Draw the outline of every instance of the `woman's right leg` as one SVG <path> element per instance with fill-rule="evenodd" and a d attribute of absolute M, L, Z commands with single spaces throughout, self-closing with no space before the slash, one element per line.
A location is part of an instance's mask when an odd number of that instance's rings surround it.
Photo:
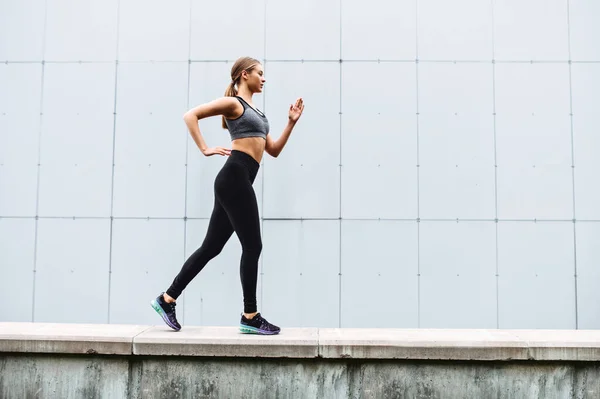
<path fill-rule="evenodd" d="M 212 259 L 218 255 L 222 250 L 234 231 L 227 214 L 215 194 L 215 201 L 213 210 L 205 238 L 202 244 L 187 260 L 169 288 L 165 293 L 174 299 L 178 298 L 187 286 L 206 265 Z"/>
<path fill-rule="evenodd" d="M 182 292 L 192 280 L 204 267 L 208 262 L 219 254 L 233 233 L 233 228 L 225 211 L 215 192 L 215 201 L 207 232 L 204 240 L 202 244 L 187 260 L 169 288 L 165 293 L 173 299 L 178 299 Z M 177 320 L 175 309 L 176 303 L 166 301 L 162 293 L 157 298 L 151 301 L 151 305 L 162 318 L 167 325 L 177 331 L 182 328 Z"/>

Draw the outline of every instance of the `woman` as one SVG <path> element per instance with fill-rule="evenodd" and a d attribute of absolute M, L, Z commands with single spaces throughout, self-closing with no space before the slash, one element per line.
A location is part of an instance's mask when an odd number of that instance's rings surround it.
<path fill-rule="evenodd" d="M 240 324 L 240 332 L 270 335 L 280 333 L 280 328 L 268 322 L 257 312 L 256 293 L 258 270 L 258 262 L 262 247 L 257 201 L 252 185 L 256 176 L 264 151 L 276 158 L 280 154 L 305 107 L 300 97 L 289 109 L 287 125 L 278 140 L 274 141 L 269 132 L 269 124 L 266 116 L 253 105 L 252 98 L 254 93 L 261 93 L 265 82 L 263 67 L 259 61 L 244 56 L 236 61 L 231 70 L 231 81 L 223 97 L 189 110 L 184 116 L 185 122 L 196 144 L 205 156 L 220 155 L 229 157 L 215 179 L 214 185 L 215 201 L 206 236 L 201 246 L 187 260 L 169 288 L 150 303 L 152 307 L 159 313 L 167 325 L 178 332 L 181 328 L 175 313 L 176 300 L 190 282 L 210 260 L 219 254 L 234 231 L 240 240 L 243 252 L 241 257 L 240 272 L 243 294 L 244 308 Z M 232 142 L 232 150 L 220 147 L 209 148 L 202 137 L 198 124 L 199 119 L 221 115 L 223 128 L 229 130 Z"/>

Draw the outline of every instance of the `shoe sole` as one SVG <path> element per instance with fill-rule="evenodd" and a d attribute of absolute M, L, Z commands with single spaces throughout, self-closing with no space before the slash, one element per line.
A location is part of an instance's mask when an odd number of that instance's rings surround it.
<path fill-rule="evenodd" d="M 268 335 L 275 335 L 279 333 L 279 331 L 271 331 L 261 330 L 254 327 L 242 325 L 240 325 L 240 332 L 246 334 Z"/>
<path fill-rule="evenodd" d="M 163 309 L 162 308 L 155 299 L 151 301 L 151 305 L 154 310 L 158 313 L 166 324 L 171 328 L 176 331 L 177 331 L 181 330 L 175 326 L 169 321 L 167 316 Z"/>

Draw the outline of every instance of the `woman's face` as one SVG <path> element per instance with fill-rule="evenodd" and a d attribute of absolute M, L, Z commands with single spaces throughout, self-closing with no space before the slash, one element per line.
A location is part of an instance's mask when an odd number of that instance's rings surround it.
<path fill-rule="evenodd" d="M 263 89 L 263 86 L 266 81 L 264 77 L 264 72 L 263 68 L 261 64 L 256 64 L 251 71 L 245 73 L 247 77 L 246 79 L 246 83 L 251 92 L 256 93 L 261 93 Z"/>

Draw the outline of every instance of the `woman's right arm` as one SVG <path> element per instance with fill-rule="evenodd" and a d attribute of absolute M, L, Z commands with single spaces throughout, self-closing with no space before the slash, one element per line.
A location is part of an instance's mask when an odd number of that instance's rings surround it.
<path fill-rule="evenodd" d="M 221 155 L 229 155 L 231 150 L 221 147 L 209 148 L 203 138 L 198 123 L 200 119 L 220 115 L 227 117 L 233 117 L 239 102 L 232 97 L 223 97 L 218 99 L 195 107 L 186 112 L 183 118 L 194 141 L 202 153 L 207 156 L 218 154 Z"/>

